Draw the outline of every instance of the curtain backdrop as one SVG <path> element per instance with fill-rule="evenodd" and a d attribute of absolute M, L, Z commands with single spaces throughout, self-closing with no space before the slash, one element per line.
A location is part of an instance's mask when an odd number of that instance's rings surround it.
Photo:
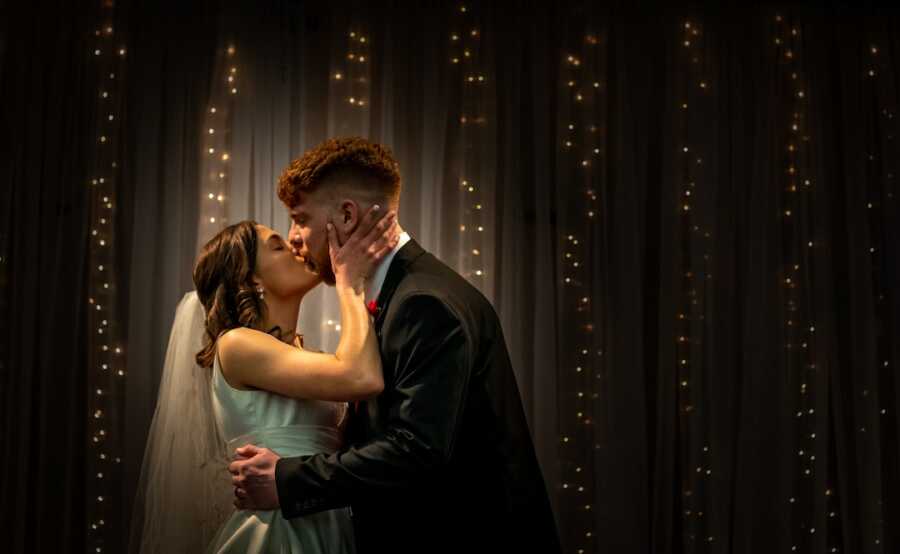
<path fill-rule="evenodd" d="M 12 552 L 47 552 L 84 551 L 88 530 L 82 515 L 88 488 L 85 453 L 88 439 L 88 343 L 87 269 L 90 196 L 85 183 L 95 146 L 92 140 L 97 70 L 89 54 L 90 40 L 87 29 L 96 19 L 97 7 L 61 4 L 54 17 L 18 16 L 0 4 L 0 232 L 0 435 L 4 444 L 0 474 L 0 524 L 3 534 L 3 549 Z"/>
<path fill-rule="evenodd" d="M 359 134 L 390 146 L 404 176 L 400 219 L 412 236 L 484 291 L 499 313 L 566 552 L 823 552 L 890 553 L 900 548 L 900 380 L 898 376 L 898 101 L 900 97 L 900 20 L 894 13 L 862 14 L 840 7 L 641 11 L 589 2 L 343 2 L 331 5 L 293 1 L 156 6 L 107 0 L 64 19 L 31 16 L 0 37 L 4 201 L 0 234 L 2 434 L 11 446 L 0 482 L 14 551 L 121 550 L 175 306 L 191 285 L 191 269 L 199 246 L 224 226 L 249 217 L 286 233 L 290 221 L 275 195 L 276 178 L 289 161 L 329 136 Z M 123 349 L 120 379 L 111 381 L 95 366 L 92 288 L 103 282 L 88 264 L 103 238 L 92 235 L 98 191 L 89 187 L 97 150 L 94 96 L 106 73 L 96 69 L 94 29 L 114 17 L 116 46 L 126 50 L 115 138 L 121 165 L 110 190 L 114 227 L 114 322 Z M 322 286 L 303 301 L 299 329 L 315 348 L 335 349 L 340 313 L 331 290 Z M 92 439 L 122 464 L 98 480 Z M 102 380 L 111 407 L 95 422 L 95 389 Z"/>

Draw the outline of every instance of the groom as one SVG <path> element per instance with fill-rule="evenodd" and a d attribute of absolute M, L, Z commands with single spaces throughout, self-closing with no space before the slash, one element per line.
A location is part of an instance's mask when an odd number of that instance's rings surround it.
<path fill-rule="evenodd" d="M 498 317 L 489 302 L 463 278 L 426 251 L 404 231 L 397 246 L 367 281 L 366 296 L 381 349 L 385 387 L 378 397 L 352 405 L 343 451 L 284 459 L 267 449 L 250 446 L 238 450 L 242 458 L 230 465 L 239 509 L 279 509 L 289 519 L 340 507 L 350 506 L 359 553 L 502 552 L 558 553 L 560 549 L 555 523 L 532 443 Z M 288 206 L 293 222 L 289 237 L 296 253 L 329 284 L 335 284 L 328 249 L 326 223 L 334 223 L 341 243 L 353 232 L 366 210 L 375 203 L 398 211 L 401 185 L 398 165 L 387 148 L 360 138 L 339 138 L 326 141 L 292 162 L 279 179 L 278 196 Z"/>

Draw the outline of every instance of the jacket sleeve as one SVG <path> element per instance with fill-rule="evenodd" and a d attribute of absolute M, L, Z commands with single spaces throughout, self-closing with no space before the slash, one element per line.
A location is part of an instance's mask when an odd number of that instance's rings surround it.
<path fill-rule="evenodd" d="M 348 505 L 358 498 L 381 492 L 414 486 L 416 482 L 447 462 L 453 451 L 459 421 L 466 398 L 472 366 L 468 352 L 472 346 L 461 321 L 442 301 L 432 296 L 421 294 L 404 299 L 383 329 L 382 356 L 386 374 L 392 368 L 393 386 L 382 394 L 391 394 L 384 431 L 365 442 L 335 453 L 280 459 L 276 466 L 276 481 L 281 510 L 286 519 Z"/>

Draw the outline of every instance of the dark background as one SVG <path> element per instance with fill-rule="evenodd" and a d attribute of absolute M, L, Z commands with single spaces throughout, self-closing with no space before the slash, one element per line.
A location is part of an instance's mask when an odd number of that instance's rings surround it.
<path fill-rule="evenodd" d="M 898 131 L 900 88 L 900 20 L 895 13 L 830 4 L 703 9 L 688 4 L 660 9 L 586 2 L 466 2 L 406 3 L 199 2 L 164 5 L 121 0 L 1 6 L 0 53 L 0 435 L 4 448 L 0 490 L 4 550 L 12 552 L 120 552 L 126 549 L 130 510 L 174 306 L 190 285 L 189 269 L 202 235 L 205 113 L 218 96 L 225 44 L 239 44 L 242 91 L 231 103 L 230 143 L 251 180 L 231 180 L 231 191 L 266 190 L 285 156 L 295 155 L 329 135 L 359 132 L 390 144 L 414 185 L 404 191 L 403 217 L 414 237 L 483 288 L 501 315 L 566 552 L 816 552 L 891 553 L 900 551 L 900 379 L 898 375 Z M 370 38 L 370 109 L 350 112 L 329 77 L 346 50 L 348 29 L 363 29 Z M 479 244 L 491 271 L 476 279 L 470 239 L 457 229 L 465 222 L 491 225 Z M 486 208 L 477 216 L 458 185 L 460 175 L 476 175 Z M 462 52 L 450 35 L 459 32 L 471 47 L 471 71 L 450 62 Z M 250 195 L 248 215 L 278 211 Z M 487 76 L 481 89 L 464 83 L 468 74 Z"/>

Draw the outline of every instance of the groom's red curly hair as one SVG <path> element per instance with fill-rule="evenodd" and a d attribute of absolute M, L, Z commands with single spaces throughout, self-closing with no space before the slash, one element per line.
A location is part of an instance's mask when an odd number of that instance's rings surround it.
<path fill-rule="evenodd" d="M 292 161 L 279 178 L 277 192 L 279 199 L 289 208 L 298 204 L 300 192 L 312 192 L 326 179 L 337 174 L 350 177 L 350 180 L 341 180 L 342 183 L 350 182 L 360 191 L 388 201 L 395 206 L 399 203 L 401 184 L 399 166 L 389 148 L 361 137 L 342 137 L 329 139 L 306 152 L 299 158 Z"/>

